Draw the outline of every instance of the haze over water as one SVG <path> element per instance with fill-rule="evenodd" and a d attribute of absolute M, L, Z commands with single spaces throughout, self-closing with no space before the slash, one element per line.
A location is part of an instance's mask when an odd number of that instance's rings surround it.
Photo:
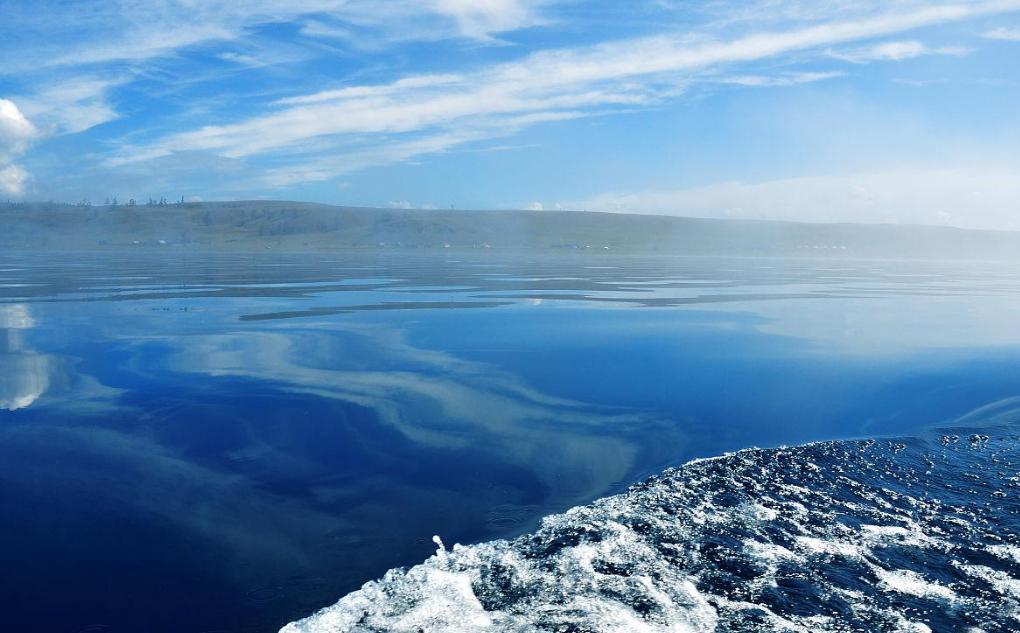
<path fill-rule="evenodd" d="M 0 255 L 0 557 L 6 626 L 24 631 L 272 631 L 329 603 L 393 567 L 417 563 L 435 551 L 432 535 L 462 544 L 518 535 L 536 527 L 541 517 L 616 492 L 670 465 L 752 446 L 767 447 L 831 439 L 908 435 L 1020 394 L 1020 288 L 1014 264 L 988 263 L 705 258 L 481 253 L 389 254 L 384 252 L 334 255 Z"/>

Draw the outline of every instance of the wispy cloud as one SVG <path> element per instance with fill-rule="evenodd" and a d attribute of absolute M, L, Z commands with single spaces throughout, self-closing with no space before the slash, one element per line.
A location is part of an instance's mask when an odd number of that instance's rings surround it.
<path fill-rule="evenodd" d="M 947 47 L 930 47 L 917 40 L 885 42 L 867 47 L 844 51 L 834 51 L 830 53 L 832 57 L 848 62 L 861 64 L 879 61 L 899 61 L 916 58 L 926 55 L 939 55 L 962 56 L 973 52 L 969 48 L 957 46 Z"/>
<path fill-rule="evenodd" d="M 1020 42 L 1020 28 L 1012 28 L 1000 27 L 985 32 L 981 36 L 987 39 L 997 40 L 1012 41 Z"/>
<path fill-rule="evenodd" d="M 109 91 L 130 81 L 130 77 L 101 78 L 93 76 L 81 76 L 59 82 L 41 89 L 30 96 L 20 97 L 18 100 L 25 114 L 35 120 L 45 135 L 77 133 L 118 118 L 118 114 L 108 99 Z"/>
<path fill-rule="evenodd" d="M 422 156 L 440 154 L 469 143 L 512 135 L 529 126 L 541 123 L 579 118 L 588 114 L 578 111 L 534 113 L 516 117 L 506 117 L 495 120 L 481 121 L 452 130 L 439 131 L 406 140 L 393 140 L 389 142 L 376 142 L 361 146 L 347 148 L 341 152 L 331 151 L 320 157 L 285 166 L 266 170 L 259 179 L 259 184 L 276 187 L 290 186 L 295 184 L 328 180 L 340 175 L 349 174 L 370 168 L 406 162 Z"/>
<path fill-rule="evenodd" d="M 542 23 L 543 21 L 536 9 L 537 2 L 522 0 L 433 0 L 433 5 L 437 13 L 448 16 L 453 19 L 464 36 L 482 39 L 490 38 L 493 33 L 500 33 Z"/>
<path fill-rule="evenodd" d="M 211 42 L 238 40 L 260 26 L 308 19 L 306 30 L 319 35 L 329 32 L 333 23 L 347 24 L 363 29 L 386 30 L 390 38 L 419 38 L 427 30 L 430 40 L 445 37 L 491 39 L 492 35 L 542 23 L 540 9 L 552 0 L 394 0 L 384 3 L 367 0 L 253 0 L 194 2 L 186 0 L 123 0 L 101 3 L 64 3 L 41 10 L 34 4 L 8 0 L 0 5 L 5 19 L 0 34 L 6 34 L 24 50 L 35 54 L 4 60 L 3 71 L 29 71 L 48 66 L 80 66 L 116 62 L 137 62 L 174 54 L 181 50 Z M 58 44 L 48 40 L 56 34 L 62 37 Z"/>
<path fill-rule="evenodd" d="M 338 156 L 280 168 L 266 175 L 273 184 L 325 179 L 329 173 L 347 173 L 350 165 L 374 165 L 438 151 L 514 128 L 555 118 L 602 114 L 608 110 L 656 104 L 683 92 L 683 86 L 728 65 L 753 62 L 911 30 L 917 28 L 1020 8 L 1020 0 L 1000 1 L 913 7 L 906 11 L 891 11 L 860 19 L 826 22 L 784 31 L 758 32 L 726 40 L 703 34 L 661 35 L 610 42 L 587 47 L 539 51 L 516 61 L 498 64 L 469 73 L 408 76 L 387 84 L 347 86 L 278 100 L 270 112 L 228 125 L 208 126 L 168 136 L 150 144 L 127 148 L 109 161 L 109 165 L 121 165 L 188 151 L 202 151 L 236 159 L 291 149 L 325 139 L 334 140 Z M 745 85 L 784 85 L 828 78 L 832 72 L 789 73 L 766 77 L 735 75 L 730 82 Z M 926 52 L 922 44 L 909 42 L 882 45 L 858 54 L 859 58 L 894 59 Z M 344 143 L 367 134 L 377 139 L 372 150 L 349 152 Z M 423 134 L 421 139 L 407 140 L 404 135 Z"/>
<path fill-rule="evenodd" d="M 235 38 L 237 33 L 223 26 L 214 24 L 179 30 L 170 29 L 170 25 L 156 24 L 155 28 L 160 29 L 160 37 L 153 37 L 144 32 L 132 32 L 124 37 L 113 37 L 110 41 L 99 43 L 92 43 L 67 53 L 51 57 L 43 61 L 45 66 L 74 66 L 95 65 L 117 61 L 136 62 L 170 54 L 187 47 L 214 40 L 227 40 Z"/>
<path fill-rule="evenodd" d="M 717 80 L 720 83 L 751 87 L 775 87 L 790 86 L 826 80 L 845 76 L 845 73 L 838 71 L 827 71 L 825 72 L 804 72 L 784 73 L 776 75 L 739 75 L 725 76 Z"/>
<path fill-rule="evenodd" d="M 36 172 L 31 188 L 80 197 L 82 184 L 104 179 L 103 188 L 152 187 L 173 180 L 190 191 L 221 181 L 208 195 L 276 194 L 283 187 L 327 181 L 363 170 L 397 164 L 425 164 L 421 157 L 483 151 L 494 141 L 497 147 L 555 147 L 540 135 L 555 133 L 538 125 L 589 118 L 605 131 L 632 119 L 616 115 L 652 116 L 685 99 L 735 99 L 743 88 L 778 88 L 842 78 L 839 88 L 861 88 L 866 74 L 847 64 L 886 63 L 926 56 L 964 55 L 971 49 L 935 43 L 946 36 L 922 29 L 961 21 L 972 34 L 960 43 L 976 47 L 985 19 L 1020 10 L 1020 0 L 701 0 L 695 2 L 577 3 L 572 0 L 335 0 L 113 0 L 101 3 L 48 3 L 44 11 L 28 0 L 0 0 L 0 90 L 33 125 L 32 155 L 2 162 L 4 191 L 23 190 L 28 176 L 18 162 Z M 65 173 L 52 169 L 44 184 L 41 165 L 60 161 L 34 161 L 35 153 L 76 145 L 96 159 Z M 983 37 L 1013 40 L 1013 30 L 1004 22 Z M 54 143 L 36 142 L 57 135 L 72 135 L 88 130 L 91 134 Z M 823 89 L 798 91 L 798 95 L 821 94 Z M 977 54 L 960 64 L 979 64 Z M 354 181 L 353 195 L 366 195 Z M 747 94 L 749 100 L 774 98 Z M 218 165 L 215 179 L 207 166 Z"/>
<path fill-rule="evenodd" d="M 943 78 L 920 79 L 908 78 L 896 78 L 892 80 L 895 83 L 916 88 L 921 88 L 948 83 L 948 80 Z"/>
<path fill-rule="evenodd" d="M 27 152 L 32 145 L 43 138 L 59 134 L 77 133 L 117 118 L 117 114 L 106 98 L 108 89 L 125 81 L 121 79 L 100 79 L 84 77 L 73 79 L 47 87 L 30 96 L 19 96 L 9 100 L 0 98 L 0 193 L 16 197 L 25 195 L 26 185 L 30 179 L 29 171 L 13 161 Z"/>
<path fill-rule="evenodd" d="M 195 3 L 183 0 L 123 0 L 95 5 L 71 3 L 47 6 L 46 10 L 15 0 L 0 0 L 0 78 L 15 78 L 22 87 L 16 98 L 23 112 L 38 122 L 42 136 L 77 133 L 119 117 L 109 98 L 114 89 L 137 80 L 164 74 L 158 63 L 183 54 L 204 53 L 211 44 L 221 48 L 211 56 L 228 66 L 256 69 L 298 58 L 294 53 L 269 59 L 249 43 L 258 28 L 307 20 L 304 31 L 322 33 L 330 29 L 325 19 L 363 30 L 387 30 L 386 40 L 464 38 L 488 41 L 496 34 L 541 23 L 541 9 L 554 0 L 432 0 L 425 2 L 398 0 L 382 4 L 367 0 L 253 0 Z M 204 68 L 198 76 L 210 74 Z"/>
<path fill-rule="evenodd" d="M 545 24 L 544 10 L 561 0 L 398 0 L 385 3 L 358 1 L 345 3 L 343 8 L 328 13 L 328 17 L 317 16 L 305 20 L 301 30 L 302 34 L 311 37 L 334 39 L 356 48 L 376 49 L 395 41 L 430 41 L 452 38 L 461 38 L 486 43 L 499 43 L 500 34 Z"/>
<path fill-rule="evenodd" d="M 441 75 L 423 75 L 404 78 L 386 85 L 356 86 L 324 91 L 311 94 L 285 98 L 274 101 L 275 105 L 302 105 L 352 100 L 360 98 L 383 97 L 402 94 L 417 89 L 464 84 L 467 78 L 461 75 L 451 74 Z"/>

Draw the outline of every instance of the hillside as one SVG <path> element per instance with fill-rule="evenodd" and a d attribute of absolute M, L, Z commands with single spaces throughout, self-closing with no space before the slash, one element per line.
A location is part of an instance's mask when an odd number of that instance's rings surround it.
<path fill-rule="evenodd" d="M 243 201 L 175 204 L 164 206 L 104 206 L 82 207 L 48 204 L 0 204 L 0 248 L 8 250 L 107 250 L 184 249 L 198 251 L 317 251 L 341 249 L 553 249 L 708 255 L 808 255 L 991 258 L 1020 258 L 1020 233 L 970 230 L 927 226 L 824 224 L 711 219 L 564 211 L 496 211 L 376 209 L 277 201 Z"/>

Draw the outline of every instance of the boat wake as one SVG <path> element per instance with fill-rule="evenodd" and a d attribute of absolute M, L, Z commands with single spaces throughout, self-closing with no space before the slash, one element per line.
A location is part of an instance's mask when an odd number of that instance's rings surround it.
<path fill-rule="evenodd" d="M 1006 425 L 979 429 L 956 428 L 925 437 L 890 441 L 838 441 L 792 448 L 748 450 L 671 469 L 618 495 L 544 519 L 539 531 L 516 539 L 446 549 L 437 536 L 438 553 L 414 568 L 393 570 L 311 617 L 286 625 L 281 633 L 456 632 L 508 631 L 695 633 L 714 631 L 1008 632 L 1020 630 L 1020 437 Z"/>

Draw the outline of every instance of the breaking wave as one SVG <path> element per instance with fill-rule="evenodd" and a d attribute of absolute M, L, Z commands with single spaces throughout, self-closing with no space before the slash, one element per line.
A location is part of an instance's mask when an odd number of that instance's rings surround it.
<path fill-rule="evenodd" d="M 283 627 L 282 633 L 457 632 L 607 632 L 676 633 L 777 631 L 1002 633 L 1020 631 L 1020 438 L 1011 424 L 977 430 L 959 428 L 922 437 L 890 441 L 839 441 L 768 450 L 754 449 L 685 464 L 632 487 L 628 492 L 545 518 L 537 532 L 511 540 L 445 548 L 437 536 L 438 552 L 419 566 L 391 571 L 315 615 Z"/>

